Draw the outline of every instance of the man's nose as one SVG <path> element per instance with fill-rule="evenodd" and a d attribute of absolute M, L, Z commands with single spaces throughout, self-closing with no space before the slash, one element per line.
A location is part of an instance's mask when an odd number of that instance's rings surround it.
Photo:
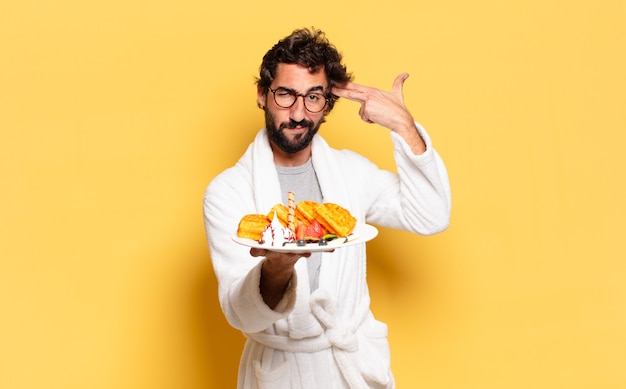
<path fill-rule="evenodd" d="M 294 103 L 290 109 L 290 119 L 295 120 L 293 121 L 299 122 L 304 119 L 305 119 L 306 115 L 306 110 L 304 102 L 304 96 L 297 96 L 295 103 Z"/>

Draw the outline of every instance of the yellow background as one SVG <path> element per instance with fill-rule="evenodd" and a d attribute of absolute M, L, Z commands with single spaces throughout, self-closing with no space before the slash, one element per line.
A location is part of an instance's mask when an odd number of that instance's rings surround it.
<path fill-rule="evenodd" d="M 393 368 L 400 388 L 568 388 L 626 388 L 626 272 L 624 243 L 626 140 L 626 2 L 622 0 L 436 1 L 196 1 L 1 1 L 0 10 L 0 388 L 93 389 L 233 388 L 243 336 L 228 326 L 220 312 L 202 224 L 201 201 L 206 184 L 219 172 L 235 162 L 262 124 L 262 112 L 256 107 L 254 80 L 262 55 L 276 40 L 297 28 L 314 25 L 325 30 L 342 52 L 357 82 L 389 89 L 395 75 L 409 71 L 404 96 L 416 119 L 427 127 L 449 170 L 453 193 L 453 223 L 445 233 L 428 238 L 383 229 L 370 245 L 369 277 L 375 314 L 389 324 Z M 384 129 L 361 122 L 354 102 L 340 101 L 321 132 L 335 147 L 356 149 L 387 169 L 393 169 L 389 137 Z"/>

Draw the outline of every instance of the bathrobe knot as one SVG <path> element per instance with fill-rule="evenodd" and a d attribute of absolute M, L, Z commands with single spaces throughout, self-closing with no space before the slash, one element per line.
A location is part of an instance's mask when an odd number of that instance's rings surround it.
<path fill-rule="evenodd" d="M 358 348 L 358 340 L 353 331 L 343 326 L 339 318 L 337 304 L 329 295 L 318 291 L 311 297 L 311 311 L 319 321 L 326 329 L 325 333 L 328 340 L 332 346 L 348 352 L 355 352 Z"/>

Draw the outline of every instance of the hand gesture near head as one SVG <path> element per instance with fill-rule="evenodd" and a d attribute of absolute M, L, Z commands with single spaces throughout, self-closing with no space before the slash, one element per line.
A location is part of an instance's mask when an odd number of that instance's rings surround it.
<path fill-rule="evenodd" d="M 333 88 L 332 93 L 339 97 L 342 97 L 360 103 L 359 114 L 362 120 L 368 123 L 375 123 L 387 128 L 397 133 L 403 137 L 411 147 L 416 154 L 420 154 L 427 148 L 416 129 L 414 119 L 404 104 L 403 87 L 405 81 L 409 76 L 406 72 L 397 76 L 394 81 L 390 92 L 384 91 L 377 88 L 362 85 L 350 82 L 344 85 Z"/>

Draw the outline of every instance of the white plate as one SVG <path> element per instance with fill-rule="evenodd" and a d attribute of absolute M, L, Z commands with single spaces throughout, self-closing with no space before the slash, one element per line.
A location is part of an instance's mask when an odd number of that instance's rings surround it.
<path fill-rule="evenodd" d="M 264 249 L 277 252 L 302 253 L 330 251 L 338 248 L 345 247 L 366 242 L 373 239 L 378 235 L 378 231 L 374 226 L 367 224 L 358 224 L 355 228 L 352 234 L 346 238 L 337 238 L 327 242 L 327 245 L 321 246 L 317 243 L 307 243 L 306 246 L 297 246 L 296 242 L 292 242 L 288 243 L 283 246 L 275 246 L 261 245 L 256 241 L 251 239 L 241 238 L 236 235 L 232 236 L 233 241 L 242 245 L 254 248 Z"/>

